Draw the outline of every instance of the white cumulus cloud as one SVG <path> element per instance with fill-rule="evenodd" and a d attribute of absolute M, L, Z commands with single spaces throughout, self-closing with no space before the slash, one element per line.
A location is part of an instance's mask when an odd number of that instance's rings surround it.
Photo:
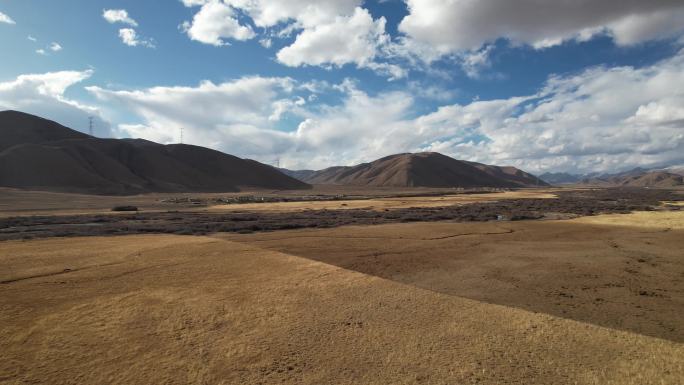
<path fill-rule="evenodd" d="M 130 28 L 124 28 L 119 30 L 119 36 L 124 44 L 134 47 L 141 46 L 151 48 L 155 48 L 154 42 L 148 39 L 144 39 L 140 38 L 135 30 Z"/>
<path fill-rule="evenodd" d="M 206 81 L 195 87 L 158 87 L 134 91 L 116 91 L 93 87 L 86 88 L 103 102 L 111 103 L 132 111 L 143 119 L 143 124 L 137 123 L 122 124 L 118 127 L 127 134 L 161 142 L 171 142 L 177 140 L 177 129 L 186 128 L 185 135 L 189 142 L 222 149 L 229 152 L 244 154 L 248 151 L 263 155 L 272 151 L 269 145 L 279 133 L 275 130 L 269 131 L 270 127 L 286 112 L 283 108 L 296 108 L 296 100 L 289 104 L 284 102 L 292 98 L 293 81 L 287 78 L 247 77 L 219 84 Z M 262 136 L 258 134 L 261 129 L 269 133 Z M 255 136 L 242 135 L 247 132 L 253 132 Z"/>
<path fill-rule="evenodd" d="M 297 36 L 293 44 L 280 50 L 277 54 L 278 60 L 285 65 L 297 67 L 303 65 L 330 65 L 341 66 L 348 63 L 355 63 L 360 67 L 367 67 L 375 58 L 378 53 L 378 47 L 391 39 L 385 32 L 385 18 L 374 20 L 367 10 L 357 7 L 354 14 L 348 17 L 338 17 L 329 23 L 316 26 L 305 30 Z"/>
<path fill-rule="evenodd" d="M 183 23 L 183 29 L 191 39 L 216 46 L 228 45 L 231 40 L 245 41 L 256 38 L 268 49 L 276 38 L 285 39 L 294 37 L 294 41 L 280 49 L 276 55 L 279 62 L 289 66 L 307 65 L 328 67 L 349 64 L 372 70 L 392 80 L 408 76 L 408 69 L 431 69 L 424 66 L 442 57 L 455 58 L 469 77 L 477 78 L 490 66 L 489 55 L 496 40 L 505 39 L 514 45 L 527 45 L 540 49 L 551 47 L 567 41 L 587 41 L 596 36 L 609 36 L 620 46 L 633 45 L 652 40 L 672 38 L 684 39 L 684 3 L 680 0 L 575 0 L 551 1 L 525 0 L 404 0 L 409 11 L 399 24 L 399 35 L 392 38 L 386 31 L 384 18 L 373 19 L 363 0 L 180 0 L 188 7 L 200 7 L 193 20 Z"/>
<path fill-rule="evenodd" d="M 210 0 L 203 3 L 200 10 L 193 18 L 192 22 L 187 22 L 183 23 L 183 28 L 187 34 L 192 39 L 207 44 L 218 46 L 222 46 L 227 44 L 225 39 L 233 39 L 242 41 L 254 38 L 256 35 L 250 26 L 241 25 L 233 9 L 228 5 L 218 0 Z M 185 1 L 186 6 L 198 5 L 199 1 Z"/>
<path fill-rule="evenodd" d="M 102 15 L 105 20 L 111 24 L 126 24 L 130 26 L 125 28 L 120 28 L 118 34 L 120 39 L 125 45 L 133 47 L 138 47 L 138 46 L 150 48 L 155 48 L 155 44 L 153 40 L 154 39 L 142 38 L 135 29 L 131 27 L 138 27 L 138 23 L 134 19 L 129 16 L 128 12 L 124 9 L 107 9 L 109 10 L 104 10 Z"/>
<path fill-rule="evenodd" d="M 684 32 L 684 2 L 677 0 L 604 0 L 598 1 L 588 0 L 540 1 L 536 0 L 405 0 L 410 12 L 400 23 L 399 30 L 407 36 L 405 43 L 416 51 L 431 50 L 433 57 L 477 49 L 500 38 L 508 39 L 515 44 L 528 44 L 538 48 L 554 46 L 568 40 L 586 40 L 598 34 L 606 34 L 613 37 L 618 45 L 634 44 L 650 40 L 677 36 Z"/>
<path fill-rule="evenodd" d="M 671 85 L 684 83 L 684 51 L 674 57 L 645 68 L 637 69 L 631 67 L 593 68 L 571 77 L 552 77 L 538 94 L 513 99 L 477 102 L 466 105 L 446 106 L 418 120 L 424 131 L 447 126 L 458 132 L 465 132 L 474 139 L 468 142 L 446 138 L 437 140 L 426 148 L 465 155 L 474 159 L 496 163 L 510 163 L 533 170 L 588 171 L 607 171 L 638 166 L 652 166 L 684 162 L 684 112 L 681 107 L 684 103 L 684 92 Z"/>
<path fill-rule="evenodd" d="M 3 23 L 13 25 L 17 23 L 12 19 L 12 18 L 5 14 L 1 12 L 0 13 L 0 23 Z"/>
<path fill-rule="evenodd" d="M 247 13 L 253 19 L 256 26 L 264 28 L 273 27 L 282 23 L 295 22 L 298 28 L 309 28 L 329 23 L 340 16 L 349 16 L 353 14 L 356 8 L 362 5 L 363 0 L 291 0 L 287 1 L 275 0 L 223 0 L 228 4 Z"/>
<path fill-rule="evenodd" d="M 407 76 L 407 71 L 398 65 L 385 62 L 377 59 L 384 55 L 383 48 L 392 40 L 385 30 L 386 19 L 382 18 L 374 20 L 368 10 L 361 7 L 362 0 L 294 0 L 285 2 L 273 0 L 182 0 L 187 7 L 201 7 L 191 22 L 184 22 L 183 29 L 191 39 L 207 44 L 218 46 L 228 45 L 230 40 L 249 40 L 258 36 L 251 26 L 238 18 L 238 12 L 251 19 L 255 26 L 264 29 L 260 43 L 267 48 L 271 47 L 273 38 L 285 38 L 295 34 L 294 42 L 278 51 L 277 58 L 282 64 L 295 67 L 306 65 L 329 67 L 355 63 L 359 68 L 367 68 L 393 79 L 401 78 Z"/>
<path fill-rule="evenodd" d="M 684 50 L 673 57 L 644 68 L 622 67 L 596 67 L 574 75 L 551 77 L 537 93 L 507 99 L 479 101 L 463 104 L 445 105 L 425 115 L 414 116 L 416 104 L 413 94 L 406 91 L 384 92 L 370 96 L 351 80 L 335 86 L 309 83 L 300 84 L 290 79 L 250 77 L 220 84 L 205 82 L 196 87 L 158 87 L 135 91 L 116 91 L 90 87 L 90 91 L 104 102 L 121 104 L 143 120 L 119 127 L 130 134 L 160 141 L 175 141 L 177 128 L 185 126 L 189 141 L 238 155 L 268 162 L 278 156 L 287 168 L 315 168 L 368 161 L 393 153 L 420 151 L 438 151 L 457 158 L 502 165 L 513 165 L 532 171 L 609 171 L 634 167 L 684 163 L 684 91 L 674 85 L 684 84 Z M 332 105 L 312 103 L 311 95 L 321 92 L 343 92 L 342 103 Z M 278 124 L 287 113 L 300 122 L 295 130 L 281 131 Z"/>
<path fill-rule="evenodd" d="M 134 27 L 138 26 L 137 22 L 129 16 L 128 12 L 124 9 L 107 9 L 109 10 L 104 10 L 102 15 L 104 19 L 108 22 L 112 24 L 116 23 L 120 23 L 127 24 Z"/>
<path fill-rule="evenodd" d="M 95 116 L 97 119 L 96 123 L 100 129 L 99 134 L 104 135 L 109 135 L 109 124 L 101 118 L 99 109 L 66 97 L 65 93 L 69 88 L 90 78 L 93 73 L 90 69 L 85 71 L 69 71 L 51 72 L 40 74 L 23 74 L 12 80 L 0 83 L 0 110 L 11 109 L 33 114 L 56 121 L 71 128 L 83 131 L 87 130 L 88 116 Z"/>

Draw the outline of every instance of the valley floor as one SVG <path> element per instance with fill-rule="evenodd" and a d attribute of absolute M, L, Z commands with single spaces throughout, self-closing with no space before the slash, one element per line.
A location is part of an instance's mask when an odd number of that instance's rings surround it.
<path fill-rule="evenodd" d="M 501 194 L 469 194 L 473 190 L 440 189 L 432 188 L 391 188 L 324 185 L 316 185 L 312 189 L 302 190 L 246 190 L 242 192 L 216 193 L 154 193 L 124 196 L 113 196 L 24 190 L 0 187 L 0 218 L 16 216 L 37 215 L 56 215 L 111 214 L 113 206 L 130 205 L 135 206 L 146 212 L 161 212 L 169 210 L 192 211 L 239 211 L 247 208 L 268 211 L 282 211 L 282 209 L 296 209 L 309 207 L 301 202 L 245 204 L 224 204 L 218 201 L 243 197 L 302 200 L 324 209 L 345 208 L 344 203 L 352 203 L 356 207 L 368 207 L 380 205 L 394 207 L 402 207 L 411 202 L 427 202 L 434 207 L 441 196 L 452 196 L 440 205 L 458 203 L 458 201 L 469 202 L 497 199 L 501 199 Z M 505 192 L 505 199 L 532 197 L 549 197 L 556 189 L 530 189 Z M 320 202 L 312 202 L 311 199 L 320 199 Z M 411 198 L 402 200 L 402 197 Z"/>
<path fill-rule="evenodd" d="M 582 218 L 572 220 L 468 223 L 408 223 L 209 236 L 141 235 L 1 241 L 0 245 L 0 383 L 336 384 L 681 384 L 684 367 L 684 212 L 671 211 Z"/>

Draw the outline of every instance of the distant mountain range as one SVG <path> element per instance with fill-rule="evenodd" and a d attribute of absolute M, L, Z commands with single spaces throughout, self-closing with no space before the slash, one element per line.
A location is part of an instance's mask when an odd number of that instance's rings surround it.
<path fill-rule="evenodd" d="M 566 173 L 546 173 L 539 175 L 539 178 L 553 185 L 574 184 L 579 182 L 583 179 L 583 175 L 574 174 Z"/>
<path fill-rule="evenodd" d="M 359 165 L 332 167 L 320 171 L 278 169 L 253 160 L 243 159 L 217 151 L 197 146 L 178 144 L 164 145 L 140 139 L 100 139 L 76 131 L 49 120 L 16 111 L 2 111 L 0 115 L 0 186 L 28 189 L 84 193 L 125 195 L 153 192 L 222 192 L 239 191 L 246 188 L 269 189 L 307 189 L 312 184 L 345 185 L 376 187 L 400 187 L 465 188 L 484 187 L 507 188 L 545 186 L 552 184 L 575 184 L 605 186 L 671 187 L 684 185 L 684 166 L 657 170 L 636 169 L 617 174 L 600 174 L 578 175 L 559 173 L 535 176 L 513 167 L 503 167 L 459 160 L 434 152 L 397 154 Z"/>
<path fill-rule="evenodd" d="M 540 178 L 554 185 L 571 184 L 607 187 L 615 187 L 619 186 L 628 187 L 675 187 L 684 185 L 684 167 L 680 166 L 672 166 L 674 167 L 650 169 L 637 168 L 627 171 L 613 174 L 607 173 L 602 174 L 594 173 L 581 175 L 564 173 L 547 173 L 540 175 Z"/>
<path fill-rule="evenodd" d="M 153 192 L 221 192 L 238 191 L 244 188 L 285 189 L 298 189 L 311 188 L 308 184 L 284 174 L 270 166 L 251 160 L 243 159 L 206 148 L 183 144 L 165 145 L 138 139 L 100 139 L 78 132 L 52 121 L 16 111 L 2 111 L 0 115 L 0 186 L 29 189 L 97 194 L 119 194 L 123 195 Z"/>
<path fill-rule="evenodd" d="M 333 167 L 318 171 L 308 170 L 281 170 L 286 174 L 311 184 L 351 185 L 360 186 L 387 187 L 462 187 L 466 188 L 475 187 L 514 187 L 547 186 L 548 184 L 533 175 L 513 167 L 505 167 L 493 166 L 472 162 L 457 160 L 441 154 L 432 152 L 411 154 L 400 154 L 388 156 L 375 161 L 354 166 L 343 166 Z"/>
<path fill-rule="evenodd" d="M 612 186 L 637 187 L 659 187 L 663 188 L 680 186 L 684 185 L 684 176 L 670 172 L 654 170 L 655 171 L 634 172 L 603 176 L 599 177 L 586 178 L 580 181 L 581 184 L 587 185 L 611 187 Z"/>

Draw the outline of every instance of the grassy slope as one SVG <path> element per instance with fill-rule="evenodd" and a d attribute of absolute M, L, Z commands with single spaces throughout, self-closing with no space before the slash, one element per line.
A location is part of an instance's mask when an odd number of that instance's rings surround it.
<path fill-rule="evenodd" d="M 4 242 L 0 251 L 0 280 L 15 282 L 0 285 L 0 352 L 0 381 L 11 383 L 25 381 L 97 383 L 194 383 L 415 384 L 484 384 L 524 383 L 529 384 L 676 384 L 684 375 L 684 348 L 680 343 L 525 310 L 518 306 L 504 306 L 465 298 L 429 287 L 431 281 L 409 272 L 426 255 L 409 248 L 402 263 L 370 254 L 365 259 L 377 268 L 399 269 L 386 280 L 379 273 L 366 274 L 275 250 L 299 248 L 299 255 L 322 255 L 329 248 L 328 258 L 345 257 L 333 232 L 340 231 L 353 253 L 367 247 L 382 252 L 373 242 L 402 246 L 399 237 L 426 239 L 498 229 L 456 224 L 408 224 L 331 230 L 329 234 L 313 231 L 236 236 L 232 240 L 204 237 L 144 236 Z M 533 254 L 524 240 L 502 245 L 516 255 L 515 262 Z M 428 252 L 458 245 L 411 239 Z M 550 254 L 546 265 L 565 268 L 573 259 L 571 254 L 559 263 Z M 450 238 L 468 243 L 491 238 L 491 234 Z M 496 272 L 497 266 L 491 262 L 473 266 L 484 270 L 472 274 Z M 649 240 L 676 239 L 672 233 L 652 232 Z M 609 249 L 595 248 L 599 254 L 609 253 Z M 556 222 L 544 225 L 552 229 Z"/>

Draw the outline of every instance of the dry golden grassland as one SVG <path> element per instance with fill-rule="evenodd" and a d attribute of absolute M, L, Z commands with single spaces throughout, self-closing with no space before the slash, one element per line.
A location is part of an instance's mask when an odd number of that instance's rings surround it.
<path fill-rule="evenodd" d="M 379 198 L 359 200 L 346 200 L 302 202 L 255 203 L 235 205 L 218 205 L 209 207 L 208 211 L 248 211 L 252 212 L 267 211 L 284 211 L 289 212 L 307 210 L 320 210 L 359 209 L 378 210 L 420 207 L 441 207 L 480 202 L 489 202 L 510 199 L 549 199 L 557 197 L 549 190 L 523 190 L 521 191 L 509 191 L 498 193 L 472 194 L 461 194 L 427 197 L 405 197 Z"/>
<path fill-rule="evenodd" d="M 684 235 L 682 214 L 669 214 L 666 225 L 647 226 L 641 213 L 612 219 L 494 223 L 419 223 L 205 237 L 159 235 L 6 241 L 0 245 L 0 383 L 249 384 L 681 384 L 684 377 Z M 655 224 L 663 213 L 647 213 Z"/>
<path fill-rule="evenodd" d="M 406 197 L 396 198 L 381 198 L 387 195 L 445 193 L 454 192 L 450 189 L 409 189 L 351 188 L 347 186 L 315 186 L 313 190 L 273 191 L 247 191 L 240 193 L 201 193 L 167 194 L 159 193 L 130 196 L 104 196 L 36 191 L 27 191 L 0 187 L 0 218 L 16 216 L 37 215 L 59 215 L 112 214 L 111 207 L 126 205 L 135 206 L 146 212 L 153 212 L 173 210 L 222 212 L 229 211 L 297 211 L 309 209 L 336 209 L 357 208 L 384 209 L 414 207 L 437 207 L 469 203 L 521 198 L 553 198 L 556 189 L 510 191 L 499 193 L 477 194 L 456 194 L 441 196 Z M 215 205 L 207 207 L 194 205 L 165 203 L 166 200 L 176 198 L 194 198 L 202 200 L 250 195 L 287 198 L 317 195 L 334 196 L 344 194 L 369 197 L 368 199 L 301 202 L 230 204 Z"/>

